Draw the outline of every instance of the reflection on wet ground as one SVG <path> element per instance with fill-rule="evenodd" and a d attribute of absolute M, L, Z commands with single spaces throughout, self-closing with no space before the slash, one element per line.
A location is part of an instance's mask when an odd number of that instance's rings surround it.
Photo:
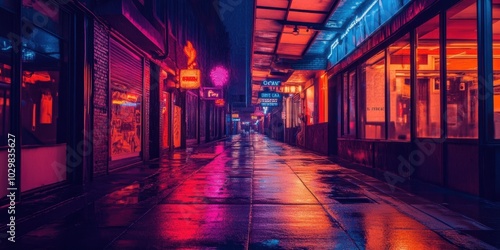
<path fill-rule="evenodd" d="M 175 154 L 148 169 L 149 177 L 113 191 L 96 200 L 89 200 L 86 206 L 75 213 L 42 226 L 19 238 L 17 246 L 24 249 L 169 249 L 173 248 L 260 249 L 448 249 L 471 248 L 486 249 L 500 246 L 495 236 L 500 222 L 488 226 L 449 210 L 443 206 L 421 200 L 418 204 L 403 203 L 399 198 L 411 200 L 411 194 L 391 193 L 386 184 L 376 179 L 333 163 L 327 158 L 265 138 L 261 135 L 254 134 L 246 137 L 237 137 L 205 147 L 201 147 L 192 152 Z M 496 203 L 488 215 L 499 209 Z M 475 236 L 488 242 L 478 241 Z"/>

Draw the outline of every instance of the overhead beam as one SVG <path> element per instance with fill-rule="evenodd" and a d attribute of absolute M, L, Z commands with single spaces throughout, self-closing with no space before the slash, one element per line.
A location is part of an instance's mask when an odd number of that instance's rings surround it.
<path fill-rule="evenodd" d="M 301 9 L 289 9 L 289 11 L 304 13 L 317 14 L 329 14 L 329 12 L 327 11 L 309 10 Z M 287 9 L 283 8 L 275 7 L 261 6 L 257 6 L 258 9 L 272 10 L 281 11 L 287 11 Z"/>

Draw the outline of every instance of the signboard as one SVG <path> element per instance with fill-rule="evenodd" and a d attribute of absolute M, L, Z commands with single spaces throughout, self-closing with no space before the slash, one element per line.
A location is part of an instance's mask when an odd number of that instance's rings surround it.
<path fill-rule="evenodd" d="M 232 116 L 232 118 L 239 118 L 239 114 L 235 113 L 233 113 Z"/>
<path fill-rule="evenodd" d="M 225 100 L 223 99 L 219 99 L 215 100 L 215 105 L 219 107 L 223 107 L 225 104 Z"/>
<path fill-rule="evenodd" d="M 275 107 L 280 106 L 283 96 L 281 93 L 275 92 L 259 92 L 259 97 L 261 105 L 261 106 L 266 107 Z"/>
<path fill-rule="evenodd" d="M 282 93 L 274 92 L 259 92 L 259 98 L 275 98 L 282 99 Z"/>
<path fill-rule="evenodd" d="M 277 87 L 281 86 L 281 81 L 279 80 L 264 80 L 261 85 L 263 86 L 272 87 Z"/>
<path fill-rule="evenodd" d="M 214 100 L 221 99 L 223 95 L 223 92 L 221 88 L 202 88 L 202 99 L 207 100 Z"/>
<path fill-rule="evenodd" d="M 232 121 L 235 122 L 239 122 L 240 120 L 240 118 L 232 118 Z"/>
<path fill-rule="evenodd" d="M 257 116 L 253 115 L 251 117 L 252 120 L 256 120 L 259 118 Z"/>
<path fill-rule="evenodd" d="M 262 98 L 260 104 L 263 107 L 276 107 L 280 106 L 281 102 L 281 100 L 276 98 Z"/>
<path fill-rule="evenodd" d="M 180 71 L 180 87 L 184 89 L 196 89 L 200 88 L 200 74 L 201 74 L 199 69 L 183 69 L 181 70 Z"/>

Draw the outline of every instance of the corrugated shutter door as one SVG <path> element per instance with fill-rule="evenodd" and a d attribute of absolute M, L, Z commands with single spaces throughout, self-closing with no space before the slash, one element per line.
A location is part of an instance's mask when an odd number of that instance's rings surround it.
<path fill-rule="evenodd" d="M 110 62 L 111 84 L 113 88 L 130 91 L 138 94 L 142 94 L 142 80 L 143 82 L 142 68 L 143 66 L 141 58 L 127 49 L 117 41 L 110 39 Z"/>

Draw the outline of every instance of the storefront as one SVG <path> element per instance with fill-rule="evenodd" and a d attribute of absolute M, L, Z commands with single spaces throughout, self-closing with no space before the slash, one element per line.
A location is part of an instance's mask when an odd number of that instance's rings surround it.
<path fill-rule="evenodd" d="M 331 116 L 339 118 L 336 125 L 329 128 L 338 136 L 330 144 L 340 156 L 385 171 L 388 182 L 394 186 L 413 176 L 434 183 L 470 193 L 491 197 L 499 194 L 500 168 L 498 141 L 499 92 L 494 92 L 500 63 L 496 63 L 500 54 L 494 45 L 498 40 L 496 24 L 500 18 L 500 1 L 474 0 L 457 1 L 411 1 L 405 6 L 401 5 L 401 11 L 363 42 L 355 41 L 360 45 L 345 57 L 342 52 L 349 51 L 347 41 L 341 41 L 335 48 L 334 56 L 330 60 L 333 66 L 329 71 L 330 76 L 331 96 L 340 101 L 331 103 Z M 370 19 L 390 6 L 379 6 L 377 11 L 370 12 L 363 18 Z"/>
<path fill-rule="evenodd" d="M 110 38 L 110 72 L 111 90 L 110 94 L 111 98 L 110 125 L 110 151 L 111 161 L 126 159 L 134 159 L 140 160 L 143 142 L 143 73 L 143 61 L 141 57 L 131 51 L 115 39 Z"/>
<path fill-rule="evenodd" d="M 1 171 L 7 174 L 7 159 L 14 159 L 17 165 L 14 178 L 16 186 L 20 183 L 21 192 L 68 182 L 73 170 L 68 169 L 78 163 L 67 156 L 70 139 L 69 134 L 73 133 L 74 124 L 80 122 L 70 119 L 72 91 L 77 87 L 73 77 L 74 73 L 69 65 L 74 59 L 71 55 L 75 48 L 72 41 L 73 12 L 66 6 L 58 6 L 57 11 L 49 13 L 46 4 L 42 1 L 1 1 L 0 6 L 0 75 L 0 151 Z M 0 180 L 0 196 L 5 197 L 8 185 L 7 177 Z M 76 152 L 76 157 L 80 156 L 82 152 Z M 12 154 L 8 156 L 7 148 Z"/>

